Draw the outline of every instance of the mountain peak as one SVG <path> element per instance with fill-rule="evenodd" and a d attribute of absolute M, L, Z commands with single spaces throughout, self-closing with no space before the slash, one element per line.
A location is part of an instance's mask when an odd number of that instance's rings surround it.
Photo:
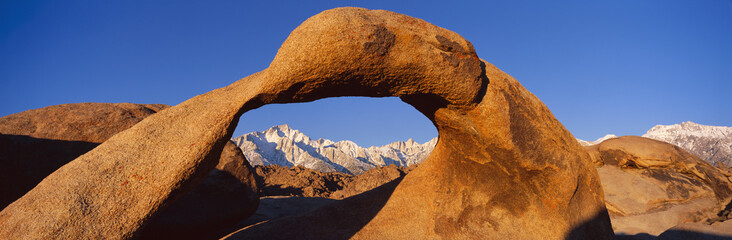
<path fill-rule="evenodd" d="M 650 138 L 670 143 L 678 146 L 698 156 L 708 162 L 712 164 L 719 162 L 729 165 L 732 161 L 732 127 L 715 126 L 704 125 L 688 121 L 679 124 L 667 125 L 656 125 L 645 133 L 642 137 Z"/>
<path fill-rule="evenodd" d="M 702 124 L 698 124 L 691 121 L 686 121 L 681 123 L 682 126 L 686 125 L 691 126 L 697 125 L 701 125 Z"/>
<path fill-rule="evenodd" d="M 285 131 L 290 131 L 291 129 L 289 125 L 287 124 L 283 124 L 275 126 L 274 126 L 269 129 L 277 129 L 284 132 Z"/>
<path fill-rule="evenodd" d="M 608 134 L 594 141 L 595 144 L 598 144 L 606 140 L 614 138 L 617 138 L 617 136 L 613 134 Z"/>
<path fill-rule="evenodd" d="M 595 145 L 600 143 L 606 140 L 614 138 L 617 138 L 617 136 L 613 134 L 608 134 L 604 136 L 595 140 L 596 141 L 584 141 L 586 140 L 577 139 L 580 143 L 581 145 L 586 146 Z"/>
<path fill-rule="evenodd" d="M 407 166 L 421 162 L 427 157 L 436 144 L 436 138 L 421 145 L 411 138 L 405 142 L 400 141 L 379 147 L 375 146 L 364 148 L 351 141 L 347 140 L 336 142 L 326 139 L 312 140 L 307 136 L 299 131 L 291 128 L 286 124 L 274 126 L 264 131 L 248 133 L 232 140 L 239 146 L 252 165 L 266 165 L 295 166 L 299 165 L 324 172 L 340 171 L 346 173 L 358 174 L 378 166 L 386 166 L 392 164 L 399 166 Z"/>

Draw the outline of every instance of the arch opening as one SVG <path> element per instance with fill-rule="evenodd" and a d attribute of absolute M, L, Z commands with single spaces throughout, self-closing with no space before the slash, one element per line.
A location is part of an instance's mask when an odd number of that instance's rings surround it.
<path fill-rule="evenodd" d="M 408 104 L 395 97 L 374 98 L 364 97 L 337 97 L 322 99 L 307 103 L 269 104 L 243 114 L 232 138 L 241 149 L 252 165 L 277 165 L 287 167 L 302 166 L 322 172 L 341 172 L 351 174 L 360 174 L 372 168 L 393 165 L 400 167 L 408 167 L 422 162 L 430 153 L 437 141 L 437 130 L 430 120 L 421 114 Z"/>
<path fill-rule="evenodd" d="M 404 238 L 405 228 L 416 238 L 478 238 L 485 237 L 534 239 L 538 237 L 559 239 L 576 226 L 582 227 L 572 238 L 579 239 L 597 235 L 611 240 L 612 233 L 599 182 L 586 153 L 540 101 L 509 76 L 493 66 L 485 70 L 471 44 L 457 34 L 414 18 L 386 11 L 351 8 L 328 10 L 312 17 L 292 32 L 268 68 L 225 87 L 195 97 L 155 115 L 116 135 L 47 177 L 41 184 L 2 212 L 10 215 L 0 215 L 6 225 L 42 236 L 58 236 L 70 238 L 92 234 L 106 238 L 131 238 L 147 219 L 203 178 L 215 165 L 243 113 L 270 103 L 301 102 L 336 96 L 398 96 L 422 112 L 433 122 L 440 133 L 440 142 L 427 160 L 386 192 L 372 192 L 372 196 L 345 199 L 340 207 L 334 207 L 322 215 L 301 215 L 294 221 L 318 224 L 292 230 L 288 220 L 275 221 L 248 229 L 250 234 L 290 233 L 323 238 Z M 371 206 L 372 212 L 361 215 L 356 225 L 343 226 L 339 217 L 346 213 L 343 209 L 363 210 L 363 206 Z M 104 202 L 110 199 L 125 199 L 120 204 L 94 205 L 99 208 L 90 212 L 87 204 L 78 204 L 81 198 L 84 203 Z M 78 219 L 52 214 L 81 211 L 88 215 Z M 417 104 L 431 99 L 445 103 L 426 109 Z M 36 209 L 45 214 L 26 218 L 22 209 Z M 391 34 L 390 41 L 375 41 L 382 36 Z M 373 195 L 381 198 L 380 204 L 374 208 Z M 74 231 L 92 226 L 93 233 Z M 486 74 L 494 81 L 488 91 Z M 128 176 L 143 176 L 133 183 Z M 122 214 L 130 221 L 115 221 Z M 63 210 L 51 209 L 47 206 L 60 206 Z M 320 231 L 336 227 L 335 231 Z"/>

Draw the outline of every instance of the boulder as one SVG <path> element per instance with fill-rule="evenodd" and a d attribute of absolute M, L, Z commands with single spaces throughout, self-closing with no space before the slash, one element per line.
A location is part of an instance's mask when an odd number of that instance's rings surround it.
<path fill-rule="evenodd" d="M 225 236 L 240 229 L 257 224 L 310 212 L 331 204 L 336 204 L 345 208 L 354 206 L 339 203 L 343 199 L 376 189 L 386 184 L 394 185 L 393 181 L 400 181 L 415 165 L 406 168 L 393 165 L 373 168 L 364 173 L 357 175 L 351 175 L 334 172 L 320 172 L 297 166 L 291 168 L 273 165 L 255 167 L 258 177 L 263 179 L 262 196 L 259 207 L 253 216 L 219 232 L 218 237 Z M 337 209 L 360 214 L 359 219 L 368 219 L 369 214 L 364 214 L 365 210 L 378 211 L 380 204 L 374 204 L 378 199 L 360 197 L 372 202 L 365 202 L 359 205 L 357 211 L 338 208 Z M 287 229 L 293 231 L 291 234 L 277 233 L 276 238 L 293 238 L 302 237 L 295 228 L 307 228 L 313 223 L 303 224 L 298 222 L 296 227 L 290 225 Z M 340 222 L 337 224 L 354 224 L 353 219 L 321 219 L 317 221 Z M 248 236 L 255 239 L 260 238 L 272 238 L 276 236 L 267 236 L 268 232 L 263 235 L 255 236 Z"/>
<path fill-rule="evenodd" d="M 4 208 L 30 190 L 44 178 L 60 167 L 92 149 L 115 134 L 131 127 L 143 119 L 169 106 L 161 104 L 103 103 L 79 103 L 58 105 L 37 109 L 29 110 L 0 118 L 0 209 Z"/>
<path fill-rule="evenodd" d="M 615 232 L 630 235 L 641 233 L 657 235 L 672 227 L 685 222 L 705 222 L 713 218 L 719 218 L 718 214 L 729 201 L 732 196 L 732 184 L 723 171 L 678 147 L 661 141 L 635 136 L 624 136 L 604 141 L 597 145 L 586 147 L 596 162 L 605 194 L 605 199 Z"/>
<path fill-rule="evenodd" d="M 192 190 L 163 210 L 147 224 L 140 235 L 142 239 L 192 239 L 215 238 L 214 233 L 254 214 L 259 204 L 259 191 L 254 172 L 240 149 L 231 142 L 226 145 L 216 168 L 198 185 Z"/>
<path fill-rule="evenodd" d="M 343 188 L 350 181 L 353 176 L 344 173 L 336 172 L 321 172 L 300 166 L 296 166 L 291 168 L 275 165 L 269 165 L 265 166 L 256 166 L 255 169 L 256 176 L 262 184 L 261 196 L 287 196 L 310 197 L 329 197 L 333 192 Z"/>
<path fill-rule="evenodd" d="M 343 199 L 352 196 L 357 195 L 393 181 L 405 177 L 410 170 L 410 168 L 398 167 L 394 165 L 389 165 L 389 166 L 373 168 L 361 174 L 354 176 L 350 181 L 346 183 L 344 187 L 333 192 L 329 196 L 330 198 L 337 199 Z"/>
<path fill-rule="evenodd" d="M 300 166 L 291 167 L 286 167 L 275 165 L 269 165 L 265 166 L 256 166 L 255 169 L 256 176 L 262 184 L 261 189 L 261 196 L 283 196 L 306 197 L 315 197 L 337 199 L 341 199 L 362 193 L 402 177 L 406 175 L 410 168 L 398 167 L 394 165 L 390 165 L 385 167 L 376 167 L 358 175 L 353 175 L 337 172 L 322 172 L 310 169 Z"/>
<path fill-rule="evenodd" d="M 435 149 L 427 159 L 405 177 L 364 193 L 295 218 L 267 222 L 238 232 L 230 237 L 243 238 L 264 233 L 272 239 L 297 232 L 299 238 L 364 238 L 405 239 L 464 238 L 523 239 L 612 239 L 613 235 L 597 173 L 587 153 L 539 100 L 510 76 L 478 58 L 472 45 L 458 34 L 418 19 L 387 11 L 356 8 L 339 8 L 323 12 L 308 19 L 291 33 L 268 68 L 223 88 L 198 96 L 153 115 L 115 136 L 51 174 L 26 195 L 0 212 L 0 238 L 16 238 L 28 234 L 35 238 L 129 238 L 139 234 L 140 227 L 162 207 L 199 181 L 212 169 L 234 130 L 237 120 L 242 113 L 269 103 L 302 102 L 337 96 L 399 97 L 425 115 L 437 127 L 439 139 Z"/>
<path fill-rule="evenodd" d="M 30 110 L 0 118 L 0 173 L 3 208 L 24 194 L 44 178 L 63 165 L 87 152 L 115 134 L 131 127 L 143 119 L 170 106 L 159 104 L 100 103 L 80 103 L 76 104 L 65 104 Z M 145 232 L 147 235 L 164 236 L 197 236 L 216 227 L 227 226 L 253 214 L 256 209 L 258 201 L 258 189 L 251 168 L 238 147 L 232 143 L 227 143 L 216 168 L 195 188 L 155 217 Z"/>
<path fill-rule="evenodd" d="M 694 223 L 685 223 L 677 225 L 670 229 L 665 231 L 656 238 L 658 240 L 687 240 L 691 239 L 696 240 L 727 240 L 732 239 L 732 221 L 726 221 L 712 224 Z"/>

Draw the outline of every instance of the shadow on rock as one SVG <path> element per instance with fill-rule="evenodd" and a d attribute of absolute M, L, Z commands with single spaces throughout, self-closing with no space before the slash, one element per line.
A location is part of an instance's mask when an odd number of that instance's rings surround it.
<path fill-rule="evenodd" d="M 676 230 L 672 229 L 665 232 L 658 236 L 655 240 L 687 240 L 691 239 L 696 240 L 732 240 L 732 236 L 729 235 L 725 236 L 714 234 L 694 231 L 680 230 Z"/>
<path fill-rule="evenodd" d="M 358 195 L 338 201 L 313 211 L 298 215 L 265 222 L 242 229 L 224 238 L 227 239 L 349 239 L 364 226 L 380 211 L 403 178 L 401 177 L 376 188 Z"/>
<path fill-rule="evenodd" d="M 304 214 L 339 201 L 341 200 L 318 197 L 301 197 L 279 196 L 269 196 L 260 199 L 259 206 L 255 214 L 248 218 L 232 226 L 229 226 L 225 229 L 211 234 L 210 239 L 218 239 L 244 228 L 286 217 L 290 217 Z"/>
<path fill-rule="evenodd" d="M 16 135 L 0 134 L 0 209 L 4 208 L 8 205 L 28 192 L 46 177 L 60 167 L 99 145 L 99 143 L 95 143 L 82 141 L 74 141 L 58 140 L 38 138 L 22 135 Z"/>
<path fill-rule="evenodd" d="M 163 210 L 149 222 L 147 226 L 142 230 L 138 239 L 215 239 L 212 234 L 231 225 L 253 214 L 257 207 L 259 200 L 250 198 L 258 196 L 258 193 L 243 181 L 237 176 L 229 172 L 215 169 L 195 188 Z"/>
<path fill-rule="evenodd" d="M 652 240 L 656 239 L 656 236 L 645 233 L 638 233 L 640 234 L 630 235 L 620 234 L 616 235 L 615 239 L 618 240 Z"/>
<path fill-rule="evenodd" d="M 586 221 L 573 229 L 565 238 L 565 240 L 570 240 L 609 239 L 614 239 L 612 236 L 614 235 L 612 229 L 608 226 L 610 226 L 610 219 L 607 211 L 600 211 L 592 218 Z M 602 232 L 598 232 L 599 229 Z"/>

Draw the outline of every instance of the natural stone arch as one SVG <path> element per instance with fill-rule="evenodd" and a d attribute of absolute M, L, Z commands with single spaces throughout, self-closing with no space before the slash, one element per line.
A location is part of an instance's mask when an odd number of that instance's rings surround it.
<path fill-rule="evenodd" d="M 7 239 L 22 236 L 34 238 L 130 238 L 155 213 L 212 169 L 224 145 L 232 135 L 238 118 L 244 112 L 269 103 L 299 102 L 337 96 L 398 96 L 427 116 L 438 129 L 439 141 L 431 155 L 399 184 L 382 209 L 364 226 L 351 234 L 357 238 L 412 238 L 609 239 L 613 236 L 598 179 L 587 154 L 541 102 L 511 77 L 478 58 L 471 44 L 457 34 L 430 24 L 422 20 L 387 11 L 352 8 L 338 8 L 313 16 L 292 32 L 268 68 L 225 87 L 193 98 L 148 118 L 56 171 L 23 197 L 0 212 L 0 236 Z M 326 230 L 332 235 L 318 237 L 344 237 L 342 229 Z"/>

